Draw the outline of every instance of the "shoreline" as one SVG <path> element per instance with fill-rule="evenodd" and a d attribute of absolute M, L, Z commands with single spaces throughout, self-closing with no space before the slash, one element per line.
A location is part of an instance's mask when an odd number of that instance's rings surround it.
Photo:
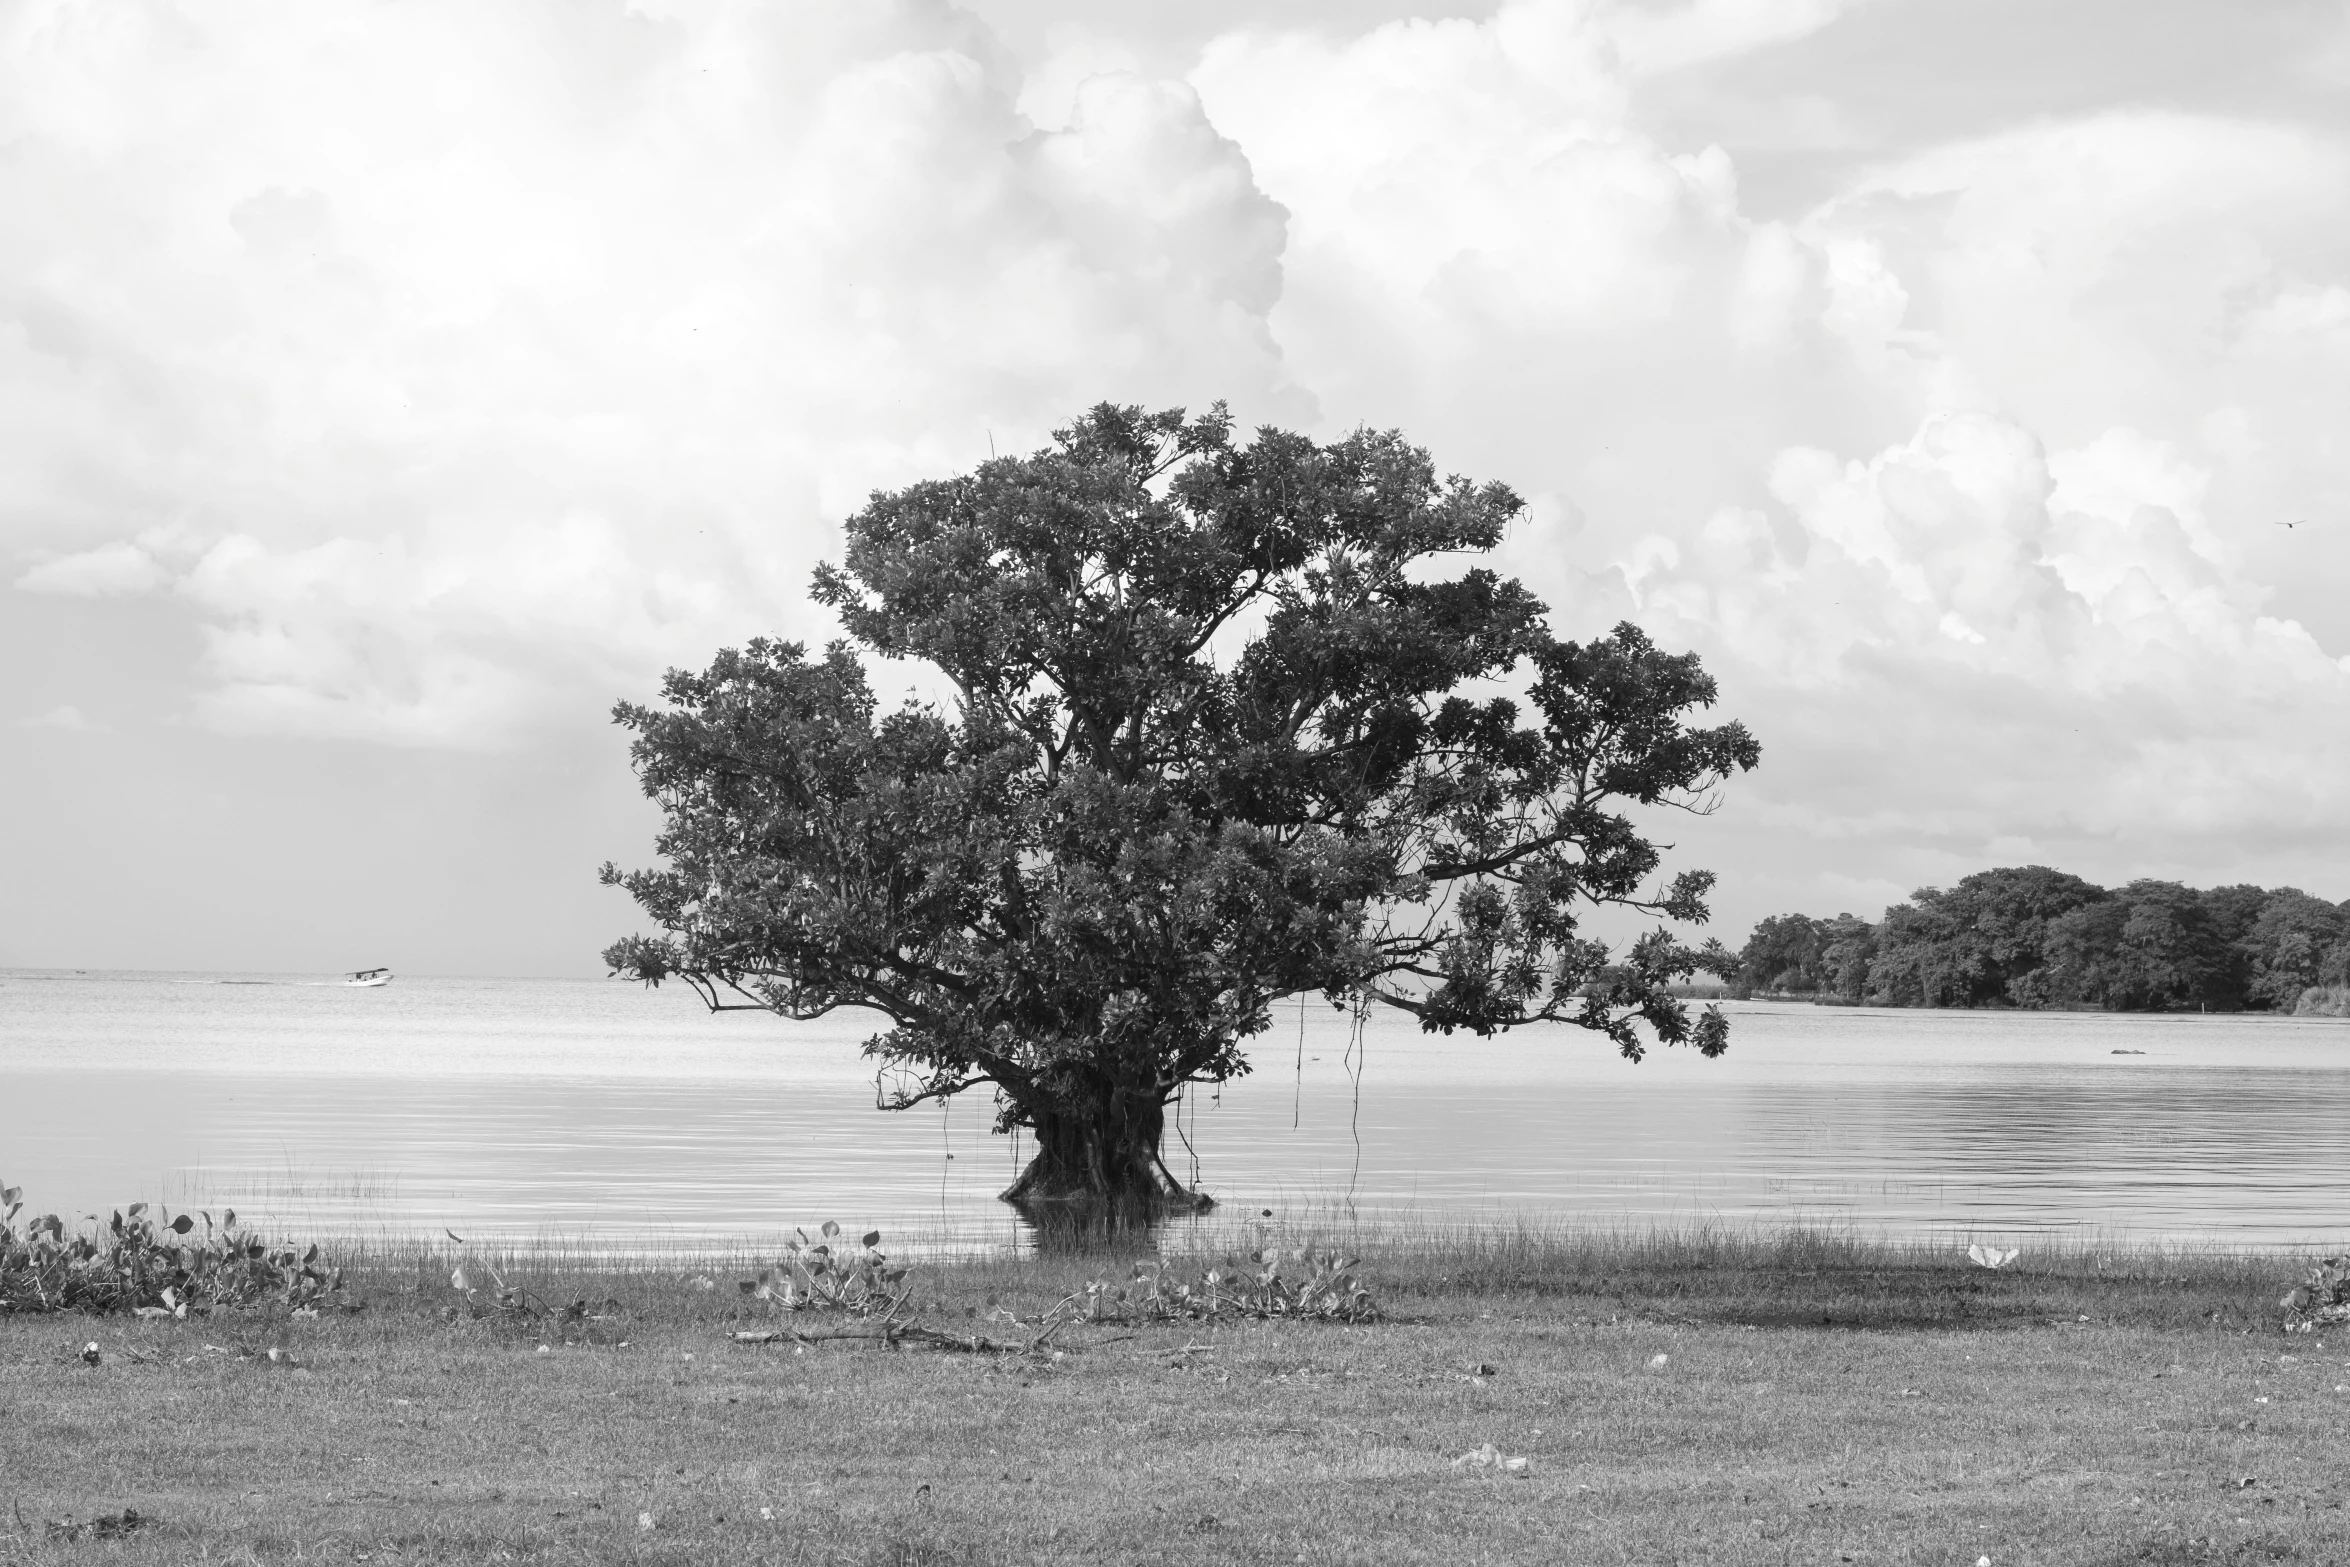
<path fill-rule="evenodd" d="M 106 1547 L 116 1563 L 332 1560 L 988 1567 L 998 1563 L 1699 1561 L 1731 1567 L 1800 1562 L 2350 1560 L 2350 1457 L 2333 1438 L 2350 1386 L 2350 1328 L 2280 1337 L 2276 1299 L 2298 1273 L 2274 1256 L 2146 1248 L 2025 1256 L 2001 1270 L 1817 1231 L 1745 1236 L 1654 1231 L 1603 1236 L 1423 1234 L 1415 1252 L 1365 1255 L 1357 1271 L 1385 1316 L 1367 1325 L 1301 1319 L 1077 1322 L 1038 1354 L 963 1354 L 826 1341 L 744 1346 L 737 1331 L 839 1323 L 747 1300 L 730 1272 L 569 1267 L 542 1253 L 505 1276 L 550 1301 L 597 1300 L 593 1318 L 467 1316 L 443 1269 L 461 1248 L 361 1259 L 365 1311 L 304 1319 L 228 1313 L 185 1323 L 65 1316 L 0 1319 L 0 1400 L 7 1408 L 13 1521 L 0 1517 L 0 1555 L 41 1564 L 84 1559 L 71 1529 L 134 1511 L 138 1526 Z M 978 1260 L 915 1269 L 916 1320 L 1001 1335 L 1092 1280 L 1124 1280 L 1130 1260 L 1110 1248 L 1087 1256 Z"/>
<path fill-rule="evenodd" d="M 1263 1210 L 1229 1199 L 1202 1215 L 1171 1215 L 1146 1231 L 1083 1250 L 1193 1258 L 1262 1247 L 1307 1245 L 1405 1261 L 1432 1255 L 1506 1253 L 1569 1269 L 1590 1258 L 1675 1255 L 1690 1259 L 1768 1256 L 1790 1249 L 1826 1250 L 1876 1266 L 1929 1266 L 1981 1244 L 2015 1248 L 2036 1267 L 2153 1267 L 2158 1259 L 2226 1265 L 2350 1252 L 2350 1215 L 2336 1229 L 2262 1240 L 2231 1239 L 2223 1230 L 2169 1230 L 2096 1223 L 1886 1225 L 1834 1213 L 1649 1215 L 1498 1205 L 1482 1208 L 1351 1205 L 1342 1197 L 1306 1196 Z M 247 1192 L 234 1200 L 182 1190 L 150 1208 L 194 1217 L 236 1210 L 249 1230 L 276 1243 L 319 1244 L 328 1255 L 363 1260 L 466 1253 L 625 1269 L 721 1265 L 732 1259 L 773 1254 L 794 1235 L 795 1223 L 735 1229 L 610 1225 L 570 1226 L 553 1219 L 525 1227 L 451 1221 L 465 1232 L 466 1242 L 452 1248 L 448 1224 L 424 1220 L 351 1223 L 335 1201 L 314 1215 L 303 1198 Z M 964 1218 L 946 1224 L 854 1209 L 809 1209 L 795 1226 L 811 1236 L 829 1218 L 854 1234 L 878 1227 L 890 1248 L 930 1266 L 1016 1261 L 1037 1256 L 1037 1232 L 1007 1204 L 983 1228 Z M 99 1227 L 128 1201 L 88 1209 L 56 1205 L 32 1188 L 17 1223 L 55 1212 L 71 1232 Z"/>
<path fill-rule="evenodd" d="M 1571 1288 L 1590 1274 L 1768 1273 L 1789 1268 L 1848 1273 L 1882 1272 L 2107 1284 L 2152 1280 L 2230 1288 L 2269 1278 L 2285 1283 L 2324 1256 L 2350 1250 L 2350 1239 L 2280 1244 L 2235 1244 L 2106 1233 L 2053 1236 L 1961 1228 L 1929 1237 L 1905 1237 L 1846 1225 L 1793 1223 L 1589 1224 L 1541 1222 L 1522 1216 L 1389 1229 L 1320 1221 L 1308 1215 L 1130 1232 L 1038 1249 L 1032 1234 L 1018 1250 L 907 1231 L 880 1231 L 879 1250 L 920 1270 L 947 1276 L 1080 1270 L 1152 1258 L 1170 1269 L 1211 1266 L 1273 1246 L 1284 1252 L 1345 1253 L 1404 1282 L 1473 1277 L 1509 1280 L 1513 1289 Z M 324 1260 L 361 1280 L 405 1282 L 481 1262 L 565 1278 L 640 1277 L 758 1269 L 782 1254 L 795 1231 L 661 1244 L 613 1244 L 585 1234 L 473 1235 L 305 1230 L 244 1216 L 250 1232 L 274 1245 L 318 1246 Z M 2014 1260 L 1995 1270 L 1968 1257 L 1975 1245 L 2014 1249 Z M 821 1239 L 813 1221 L 804 1236 Z M 844 1234 L 861 1227 L 843 1218 Z"/>

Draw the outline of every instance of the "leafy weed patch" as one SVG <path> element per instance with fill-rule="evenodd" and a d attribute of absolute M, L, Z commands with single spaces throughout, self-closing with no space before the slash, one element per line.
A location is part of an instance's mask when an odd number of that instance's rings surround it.
<path fill-rule="evenodd" d="M 2287 1333 L 2309 1333 L 2322 1326 L 2350 1322 L 2350 1257 L 2335 1256 L 2323 1259 L 2312 1266 L 2304 1282 L 2291 1290 L 2280 1303 L 2285 1313 L 2284 1328 Z"/>
<path fill-rule="evenodd" d="M 101 1224 L 93 1216 L 84 1230 L 70 1230 L 56 1213 L 18 1222 L 23 1206 L 21 1188 L 0 1187 L 0 1314 L 75 1311 L 181 1318 L 223 1307 L 264 1306 L 311 1314 L 323 1308 L 353 1309 L 340 1270 L 325 1268 L 317 1244 L 301 1250 L 269 1243 L 240 1227 L 232 1209 L 217 1226 L 209 1212 L 171 1214 L 136 1202 Z"/>
<path fill-rule="evenodd" d="M 1193 1283 L 1173 1279 L 1162 1261 L 1136 1261 L 1127 1283 L 1093 1280 L 1071 1302 L 1082 1300 L 1086 1321 L 1191 1320 L 1228 1316 L 1264 1319 L 1293 1318 L 1360 1323 L 1376 1320 L 1380 1312 L 1371 1294 L 1355 1274 L 1358 1259 L 1301 1248 L 1287 1252 L 1268 1246 L 1244 1263 L 1207 1268 Z"/>
<path fill-rule="evenodd" d="M 820 1239 L 812 1240 L 803 1229 L 795 1231 L 795 1239 L 786 1242 L 786 1257 L 775 1267 L 761 1269 L 756 1278 L 737 1283 L 742 1296 L 789 1310 L 832 1310 L 855 1316 L 894 1318 L 907 1303 L 909 1267 L 891 1264 L 879 1249 L 880 1231 L 868 1231 L 852 1250 L 842 1239 L 842 1228 L 828 1220 L 820 1228 Z"/>
<path fill-rule="evenodd" d="M 1296 1319 L 1364 1323 L 1379 1319 L 1377 1303 L 1355 1273 L 1356 1259 L 1309 1249 L 1264 1248 L 1244 1262 L 1207 1267 L 1193 1280 L 1180 1279 L 1163 1260 L 1137 1260 L 1124 1283 L 1098 1277 L 1027 1317 L 993 1293 L 964 1315 L 1021 1330 L 1021 1337 L 999 1340 L 971 1331 L 952 1331 L 913 1321 L 908 1267 L 889 1264 L 878 1230 L 865 1234 L 853 1249 L 840 1241 L 841 1227 L 828 1221 L 815 1241 L 800 1230 L 783 1263 L 737 1285 L 742 1297 L 786 1313 L 825 1312 L 866 1319 L 864 1325 L 825 1329 L 786 1326 L 733 1332 L 734 1341 L 745 1344 L 863 1340 L 892 1346 L 919 1345 L 970 1353 L 1043 1354 L 1053 1336 L 1069 1325 L 1191 1321 L 1215 1318 Z"/>

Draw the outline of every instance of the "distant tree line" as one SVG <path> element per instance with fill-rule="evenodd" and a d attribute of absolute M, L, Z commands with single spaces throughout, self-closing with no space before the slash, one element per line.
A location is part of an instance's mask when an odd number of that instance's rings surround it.
<path fill-rule="evenodd" d="M 2113 890 L 2043 866 L 2026 866 L 1977 872 L 1948 889 L 1923 888 L 1872 924 L 1847 913 L 1826 920 L 1792 913 L 1764 919 L 1737 953 L 1717 949 L 1733 995 L 1789 995 L 1836 1003 L 1923 1007 L 2075 1008 L 2126 1011 L 2252 1010 L 2350 1016 L 2350 903 L 2332 904 L 2296 889 L 2237 885 L 2204 890 L 2147 879 Z"/>

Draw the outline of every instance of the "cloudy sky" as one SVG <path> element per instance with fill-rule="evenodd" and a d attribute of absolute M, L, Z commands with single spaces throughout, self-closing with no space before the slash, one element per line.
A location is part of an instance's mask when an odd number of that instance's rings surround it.
<path fill-rule="evenodd" d="M 1765 764 L 1679 842 L 1724 875 L 1718 922 L 1734 940 L 1763 913 L 1859 911 L 1993 863 L 2049 862 L 2101 880 L 2260 881 L 2350 898 L 2350 9 L 2340 0 L 1551 0 L 1413 6 L 1405 0 L 833 0 L 0 1 L 0 965 L 586 973 L 631 913 L 593 868 L 647 857 L 652 825 L 605 712 L 675 665 L 761 632 L 824 639 L 805 584 L 864 494 L 1026 446 L 1094 400 L 1205 406 L 1316 433 L 1400 426 L 1455 471 L 1509 482 L 1532 501 L 1507 557 L 1576 635 L 1628 618 L 1706 657 Z"/>

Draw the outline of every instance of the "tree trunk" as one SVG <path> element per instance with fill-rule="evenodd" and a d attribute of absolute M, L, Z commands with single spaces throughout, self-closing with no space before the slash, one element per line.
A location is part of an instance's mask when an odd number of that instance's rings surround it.
<path fill-rule="evenodd" d="M 1147 1223 L 1168 1212 L 1197 1212 L 1213 1206 L 1212 1199 L 1183 1187 L 1164 1166 L 1160 1145 L 1165 1122 L 1164 1106 L 1152 1095 L 1115 1091 L 1091 1103 L 1059 1104 L 1034 1111 L 1029 1123 L 1037 1144 L 1036 1153 L 1004 1196 L 1042 1229 L 1087 1230 Z"/>

